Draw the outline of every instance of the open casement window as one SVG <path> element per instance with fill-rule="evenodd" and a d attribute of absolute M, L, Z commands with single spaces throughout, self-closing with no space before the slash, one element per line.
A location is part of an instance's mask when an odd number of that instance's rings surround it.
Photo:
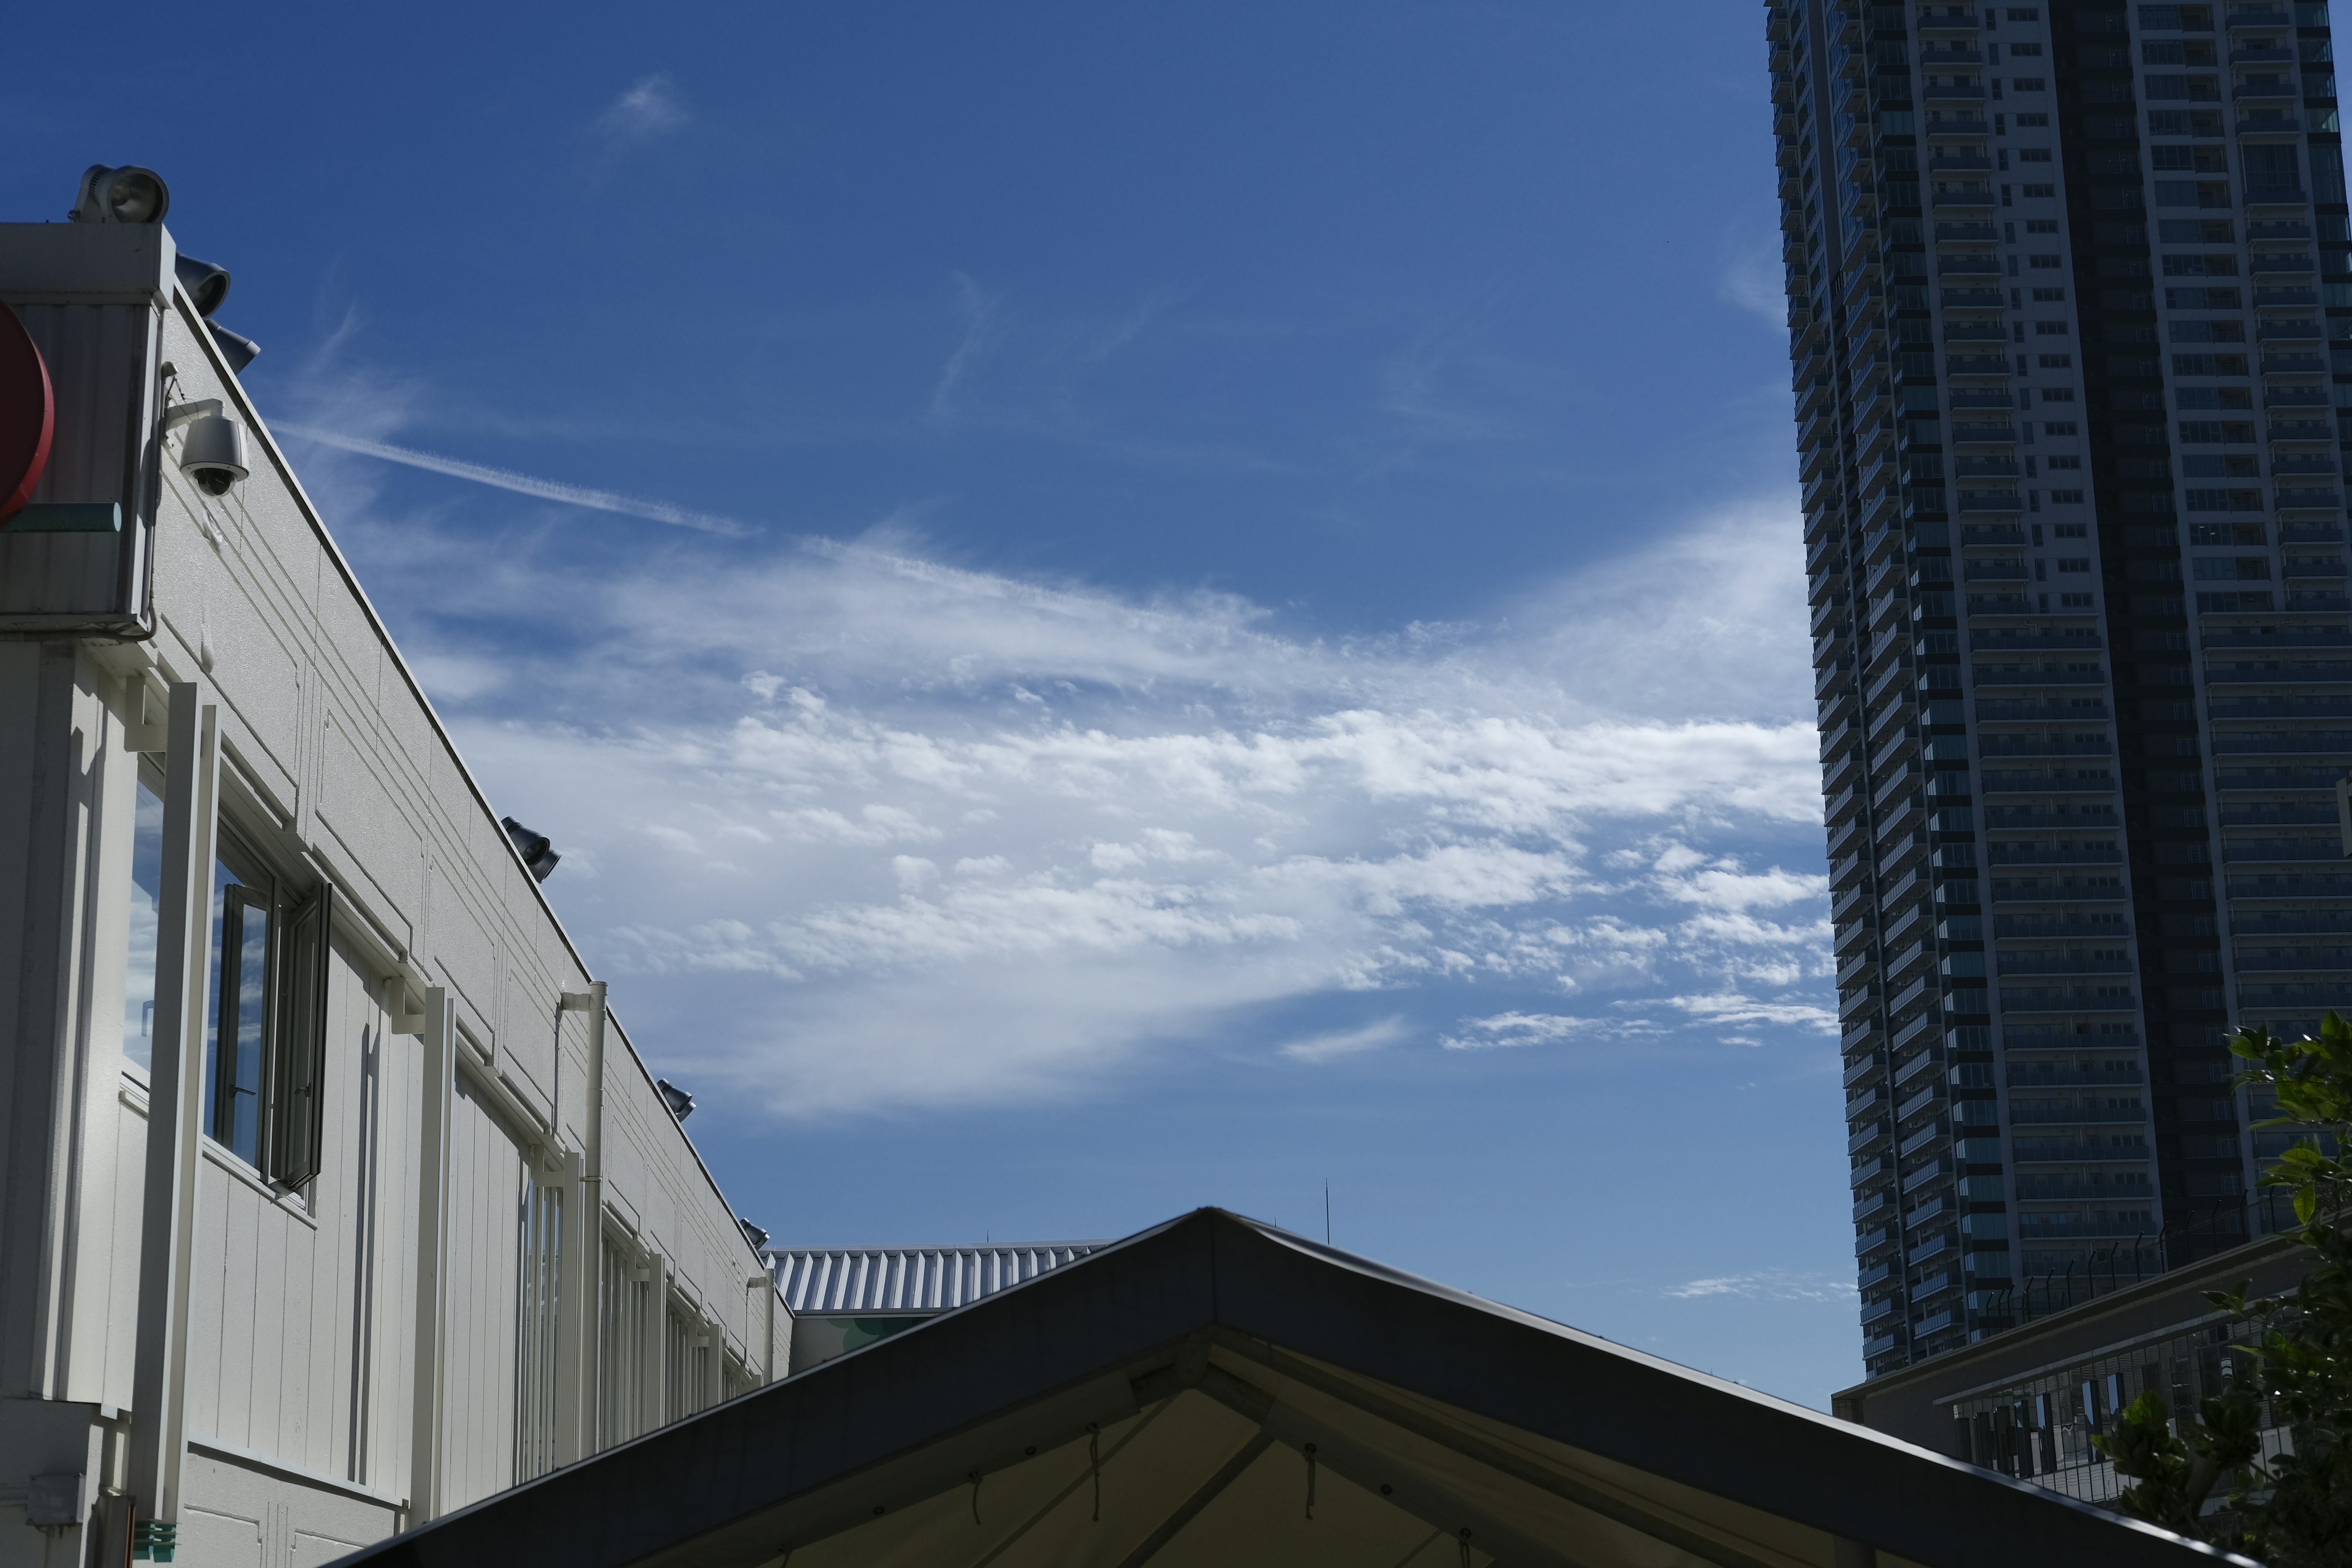
<path fill-rule="evenodd" d="M 299 1187 L 318 1174 L 321 1128 L 327 960 L 331 889 L 324 885 L 308 900 L 295 903 L 258 858 L 224 829 L 215 867 L 212 937 L 213 1009 L 207 1024 L 205 1126 L 208 1135 L 281 1186 Z"/>
<path fill-rule="evenodd" d="M 323 1083 L 327 1037 L 328 971 L 333 892 L 331 884 L 322 883 L 315 894 L 287 915 L 281 953 L 277 1019 L 269 1061 L 270 1083 L 263 1170 L 274 1181 L 290 1188 L 304 1185 L 320 1173 L 324 1106 Z"/>

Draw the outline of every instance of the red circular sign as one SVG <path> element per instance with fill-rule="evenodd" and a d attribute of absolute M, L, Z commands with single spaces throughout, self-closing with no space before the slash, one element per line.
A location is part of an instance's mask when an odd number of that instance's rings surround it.
<path fill-rule="evenodd" d="M 0 301 L 0 529 L 4 529 L 28 501 L 45 469 L 54 433 L 55 410 L 53 388 L 39 350 L 12 310 Z"/>

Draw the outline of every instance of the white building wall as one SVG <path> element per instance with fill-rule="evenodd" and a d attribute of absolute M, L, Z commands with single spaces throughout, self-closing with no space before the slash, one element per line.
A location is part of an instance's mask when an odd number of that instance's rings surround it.
<path fill-rule="evenodd" d="M 121 744 L 126 725 L 162 717 L 168 683 L 192 681 L 219 711 L 223 816 L 293 885 L 329 879 L 337 890 L 321 1173 L 302 1194 L 277 1194 L 235 1154 L 207 1143 L 194 1190 L 181 1563 L 323 1561 L 396 1526 L 410 1500 L 425 1042 L 390 1030 L 383 985 L 397 980 L 404 1010 L 441 986 L 456 1016 L 457 1068 L 448 1174 L 441 1472 L 444 1510 L 515 1481 L 520 1207 L 525 1172 L 575 1196 L 588 1104 L 586 1018 L 556 1005 L 589 978 L 275 447 L 181 293 L 144 302 L 117 290 L 108 341 L 151 341 L 148 385 L 160 361 L 177 369 L 172 401 L 219 397 L 254 433 L 253 475 L 224 498 L 205 497 L 181 476 L 167 439 L 154 465 L 152 638 L 140 642 L 0 631 L 0 887 L 24 893 L 0 901 L 0 1564 L 83 1561 L 83 1531 L 23 1525 L 33 1476 L 82 1472 L 89 1503 L 121 1484 L 135 1356 L 146 1139 L 146 1081 L 122 1049 L 129 868 L 140 759 Z M 615 1020 L 605 1045 L 605 1233 L 695 1312 L 719 1357 L 782 1376 L 790 1315 L 761 1300 L 765 1272 Z M 23 278 L 58 272 L 39 229 L 91 241 L 60 226 L 0 226 L 0 299 L 24 300 Z M 61 402 L 82 392 L 68 355 L 51 355 Z"/>

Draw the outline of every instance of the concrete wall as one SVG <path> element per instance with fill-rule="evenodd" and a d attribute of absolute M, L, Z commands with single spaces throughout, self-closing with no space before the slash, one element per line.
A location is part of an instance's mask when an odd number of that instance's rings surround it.
<path fill-rule="evenodd" d="M 588 1072 L 586 1017 L 557 1005 L 590 978 L 302 491 L 182 293 L 116 293 L 101 304 L 113 339 L 149 345 L 132 385 L 152 398 L 161 364 L 174 367 L 168 401 L 219 398 L 254 434 L 253 475 L 225 497 L 204 496 L 178 470 L 174 436 L 149 455 L 153 557 L 148 640 L 101 639 L 22 625 L 0 644 L 0 1564 L 81 1561 L 79 1532 L 22 1525 L 35 1475 L 81 1473 L 86 1504 L 121 1482 L 140 1290 L 147 1081 L 123 1043 L 131 842 L 141 758 L 123 745 L 126 728 L 162 716 L 167 686 L 192 682 L 219 710 L 221 816 L 292 888 L 335 887 L 323 1169 L 302 1191 L 278 1192 L 231 1152 L 205 1142 L 194 1195 L 182 1563 L 322 1561 L 394 1527 L 411 1499 L 421 1108 L 428 1089 L 422 1042 L 388 1027 L 384 983 L 397 980 L 403 1009 L 443 987 L 456 1018 L 441 1486 L 451 1507 L 514 1482 L 519 1403 L 555 1401 L 576 1422 L 576 1394 L 519 1377 L 520 1221 L 525 1180 L 578 1203 Z M 604 1079 L 605 1228 L 619 1257 L 654 1274 L 740 1385 L 784 1372 L 791 1327 L 759 1260 L 615 1019 L 608 1033 Z M 89 249 L 89 230 L 0 225 L 0 298 L 56 308 L 68 287 L 40 230 Z M 53 368 L 60 401 L 92 395 L 64 353 Z"/>

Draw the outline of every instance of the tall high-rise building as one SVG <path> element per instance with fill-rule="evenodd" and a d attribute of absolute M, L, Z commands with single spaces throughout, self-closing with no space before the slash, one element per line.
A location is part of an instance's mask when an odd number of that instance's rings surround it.
<path fill-rule="evenodd" d="M 2224 1026 L 2252 1020 L 2294 1034 L 2352 996 L 2352 873 L 2341 854 L 2333 787 L 2352 765 L 2352 655 L 2338 442 L 2352 440 L 2352 252 L 2326 5 L 2306 3 L 1954 5 L 1771 0 L 1768 27 L 1822 743 L 1865 1363 L 1874 1376 L 2011 1325 L 2025 1294 L 2189 1260 L 2262 1226 L 2246 1195 L 2273 1138 L 2232 1079 Z"/>

